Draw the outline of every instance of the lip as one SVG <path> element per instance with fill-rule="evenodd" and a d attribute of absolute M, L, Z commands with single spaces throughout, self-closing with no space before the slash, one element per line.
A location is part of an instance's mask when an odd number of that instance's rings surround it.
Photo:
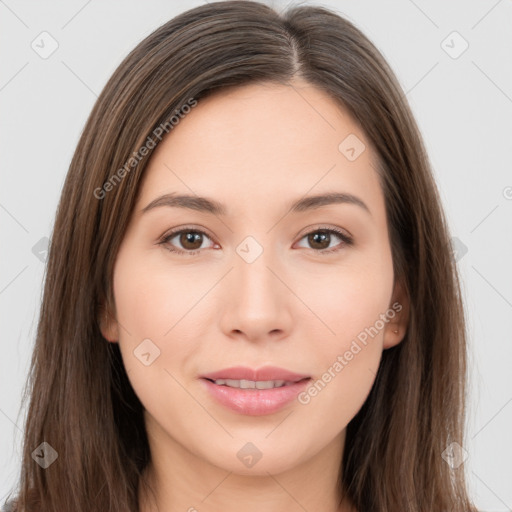
<path fill-rule="evenodd" d="M 306 387 L 311 379 L 309 375 L 303 375 L 280 368 L 267 366 L 256 370 L 245 367 L 233 367 L 202 375 L 200 379 L 209 394 L 221 405 L 238 413 L 251 416 L 265 415 L 275 413 L 296 399 L 297 395 Z M 282 380 L 294 383 L 279 388 L 263 389 L 248 389 L 234 388 L 223 385 L 217 385 L 213 381 L 218 379 L 249 380 L 257 381 Z"/>
<path fill-rule="evenodd" d="M 297 382 L 303 379 L 310 377 L 309 375 L 295 373 L 279 367 L 267 366 L 257 369 L 253 369 L 246 367 L 238 366 L 240 367 L 232 367 L 199 376 L 202 378 L 214 380 L 220 379 L 245 380 L 259 381 L 282 380 L 292 382 Z"/>
<path fill-rule="evenodd" d="M 271 414 L 278 411 L 286 405 L 295 400 L 297 396 L 309 383 L 310 379 L 305 379 L 290 385 L 277 388 L 265 389 L 249 389 L 233 388 L 222 385 L 218 385 L 211 381 L 206 379 L 200 379 L 203 384 L 211 396 L 220 404 L 238 413 L 251 416 L 255 416 Z"/>

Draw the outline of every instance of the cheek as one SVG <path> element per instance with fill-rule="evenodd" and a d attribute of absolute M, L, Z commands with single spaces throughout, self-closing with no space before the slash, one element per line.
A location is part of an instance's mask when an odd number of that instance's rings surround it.
<path fill-rule="evenodd" d="M 160 395 L 155 390 L 163 393 L 177 385 L 170 375 L 176 375 L 176 369 L 188 368 L 188 362 L 193 356 L 202 337 L 196 322 L 193 327 L 190 322 L 194 315 L 191 310 L 201 296 L 207 290 L 202 291 L 191 285 L 191 277 L 182 272 L 169 272 L 169 268 L 149 263 L 141 257 L 120 253 L 114 272 L 114 291 L 117 317 L 120 324 L 119 333 L 119 345 L 125 367 L 132 385 L 142 402 L 150 408 L 152 402 L 157 402 Z"/>
<path fill-rule="evenodd" d="M 140 338 L 154 338 L 163 342 L 171 338 L 175 332 L 179 330 L 182 319 L 186 321 L 187 314 L 205 291 L 207 285 L 201 286 L 197 279 L 197 275 L 186 269 L 180 268 L 175 271 L 170 271 L 170 264 L 157 254 L 146 256 L 142 251 L 139 255 L 134 250 L 132 254 L 121 254 L 118 260 L 114 274 L 114 292 L 116 300 L 116 309 L 119 321 L 127 323 L 126 327 L 134 341 Z"/>
<path fill-rule="evenodd" d="M 363 404 L 373 385 L 382 354 L 384 329 L 395 311 L 389 309 L 393 285 L 392 257 L 385 258 L 385 252 L 380 252 L 381 258 L 367 261 L 359 266 L 331 274 L 328 284 L 317 283 L 316 294 L 309 293 L 309 303 L 322 321 L 322 336 L 317 336 L 318 342 L 314 350 L 315 367 L 321 369 L 314 381 L 299 400 L 303 405 L 317 409 L 320 415 L 330 419 L 333 428 L 340 428 L 351 420 Z"/>
<path fill-rule="evenodd" d="M 324 418 L 322 425 L 324 435 L 333 437 L 348 424 L 364 404 L 374 382 L 382 354 L 383 335 L 382 322 L 379 315 L 386 312 L 382 307 L 384 301 L 376 299 L 370 300 L 366 293 L 353 293 L 352 300 L 340 299 L 335 308 L 332 304 L 329 310 L 323 310 L 335 334 L 324 335 L 322 341 L 317 344 L 318 349 L 310 354 L 318 371 L 310 385 L 298 398 L 299 403 L 303 405 L 308 418 Z"/>
<path fill-rule="evenodd" d="M 321 419 L 322 435 L 326 438 L 333 438 L 348 425 L 362 407 L 369 394 L 375 380 L 376 371 L 381 357 L 381 352 L 376 345 L 364 348 L 362 345 L 358 348 L 354 345 L 351 352 L 352 356 L 349 361 L 344 351 L 340 351 L 330 357 L 324 373 L 318 376 L 297 399 L 303 408 L 303 417 L 308 419 L 303 428 L 307 429 L 319 423 L 317 419 Z"/>
<path fill-rule="evenodd" d="M 391 255 L 383 249 L 379 249 L 368 253 L 354 256 L 353 260 L 334 271 L 331 267 L 325 275 L 320 275 L 316 282 L 304 282 L 304 295 L 315 312 L 325 325 L 325 334 L 324 339 L 329 342 L 324 346 L 330 347 L 332 351 L 343 351 L 348 350 L 351 340 L 359 336 L 364 343 L 365 332 L 372 331 L 371 339 L 377 340 L 375 344 L 382 340 L 383 330 L 382 315 L 388 311 L 393 289 L 393 272 Z M 379 332 L 375 333 L 374 326 Z M 372 254 L 379 254 L 378 258 Z"/>

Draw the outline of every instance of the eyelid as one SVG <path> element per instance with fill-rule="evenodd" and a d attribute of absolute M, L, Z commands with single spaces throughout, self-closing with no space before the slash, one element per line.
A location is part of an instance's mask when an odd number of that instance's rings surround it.
<path fill-rule="evenodd" d="M 302 238 L 307 235 L 313 232 L 320 231 L 331 231 L 338 232 L 348 239 L 354 240 L 352 234 L 347 230 L 343 228 L 333 225 L 325 224 L 319 223 L 321 224 L 314 224 L 305 228 L 299 232 L 296 236 Z"/>
<path fill-rule="evenodd" d="M 214 244 L 218 244 L 213 236 L 204 228 L 200 227 L 196 227 L 192 225 L 186 225 L 184 226 L 179 226 L 168 231 L 160 238 L 157 244 L 165 245 L 170 239 L 183 232 L 196 232 L 207 236 Z M 192 251 L 186 251 L 182 249 L 177 249 L 173 250 L 169 249 L 173 252 L 190 254 L 194 254 L 204 249 L 199 249 Z"/>

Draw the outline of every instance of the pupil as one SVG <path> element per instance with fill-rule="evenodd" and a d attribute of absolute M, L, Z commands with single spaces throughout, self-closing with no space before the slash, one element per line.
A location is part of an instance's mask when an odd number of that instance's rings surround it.
<path fill-rule="evenodd" d="M 187 243 L 194 243 L 194 241 L 197 242 L 197 239 L 201 237 L 200 233 L 195 233 L 189 232 L 184 234 L 185 242 L 184 244 L 182 240 L 182 242 L 185 247 Z M 191 248 L 195 248 L 197 247 L 193 247 Z M 201 245 L 200 243 L 199 246 Z"/>
<path fill-rule="evenodd" d="M 329 234 L 325 232 L 318 232 L 312 235 L 313 243 L 313 244 L 318 243 L 322 243 L 321 241 L 319 242 L 318 238 L 321 237 L 325 238 L 324 239 L 323 241 L 325 244 L 325 240 L 328 236 L 329 238 Z"/>

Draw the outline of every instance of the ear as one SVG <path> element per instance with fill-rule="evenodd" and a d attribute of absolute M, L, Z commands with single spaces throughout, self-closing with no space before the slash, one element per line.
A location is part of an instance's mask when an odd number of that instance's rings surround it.
<path fill-rule="evenodd" d="M 384 330 L 384 338 L 383 349 L 391 348 L 401 342 L 404 337 L 408 327 L 410 307 L 410 300 L 406 289 L 401 280 L 395 280 L 392 297 L 389 307 L 387 316 L 389 320 L 386 324 Z"/>
<path fill-rule="evenodd" d="M 114 316 L 109 312 L 109 308 L 105 306 L 101 306 L 99 310 L 99 316 L 98 321 L 100 328 L 100 330 L 104 338 L 110 342 L 117 342 L 119 338 L 119 333 L 118 324 Z"/>

